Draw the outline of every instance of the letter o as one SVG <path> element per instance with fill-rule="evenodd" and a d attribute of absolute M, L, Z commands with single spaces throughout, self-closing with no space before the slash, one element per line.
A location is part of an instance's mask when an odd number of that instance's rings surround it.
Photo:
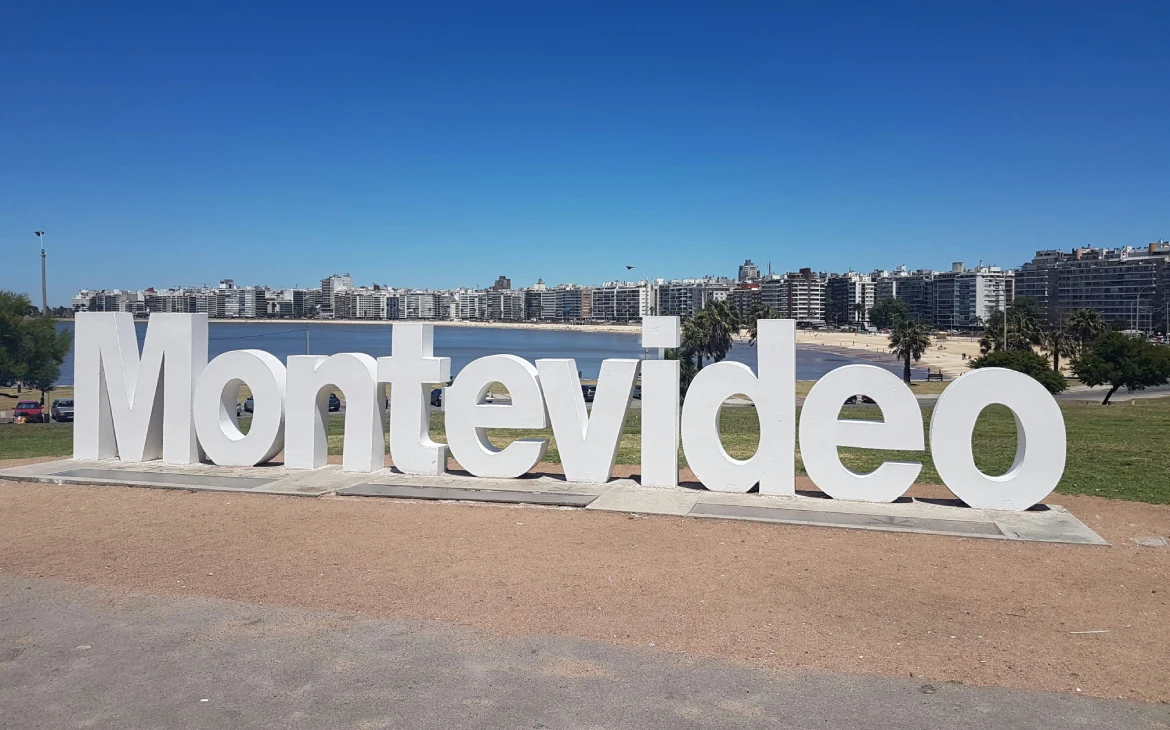
<path fill-rule="evenodd" d="M 239 350 L 222 354 L 212 360 L 203 371 L 195 391 L 193 413 L 196 432 L 203 449 L 214 464 L 226 466 L 252 466 L 269 461 L 284 449 L 284 405 L 286 389 L 286 368 L 275 356 L 261 350 Z M 254 407 L 252 423 L 248 434 L 239 431 L 236 408 L 240 387 L 247 383 L 253 395 Z"/>
<path fill-rule="evenodd" d="M 953 382 L 940 396 L 933 412 L 930 427 L 931 454 L 938 473 L 946 485 L 961 501 L 974 508 L 1022 511 L 1039 502 L 1056 487 L 1064 471 L 1066 459 L 1066 431 L 1060 408 L 1049 392 L 1033 378 L 1018 372 L 1001 368 L 983 368 L 964 374 Z M 1002 404 L 1012 410 L 1017 430 L 1017 447 L 1014 462 L 1008 472 L 999 476 L 990 476 L 981 472 L 975 464 L 972 448 L 972 435 L 977 418 L 984 408 L 993 404 Z"/>

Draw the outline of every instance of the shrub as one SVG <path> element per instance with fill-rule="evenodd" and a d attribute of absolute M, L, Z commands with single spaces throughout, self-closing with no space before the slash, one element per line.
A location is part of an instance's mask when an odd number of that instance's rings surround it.
<path fill-rule="evenodd" d="M 1047 359 L 1033 352 L 1018 350 L 1002 350 L 990 352 L 972 360 L 968 363 L 970 368 L 997 367 L 1013 370 L 1029 376 L 1036 380 L 1051 393 L 1055 394 L 1064 391 L 1067 387 L 1063 377 L 1052 370 Z"/>

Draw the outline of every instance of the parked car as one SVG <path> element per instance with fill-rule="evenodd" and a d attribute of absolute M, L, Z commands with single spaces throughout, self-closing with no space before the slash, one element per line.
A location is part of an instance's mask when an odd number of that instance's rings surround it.
<path fill-rule="evenodd" d="M 44 415 L 41 409 L 40 403 L 36 401 L 19 401 L 13 411 L 13 420 L 28 423 L 44 423 Z"/>
<path fill-rule="evenodd" d="M 51 411 L 51 418 L 58 422 L 72 422 L 74 419 L 74 403 L 72 399 L 57 399 L 52 402 Z"/>
<path fill-rule="evenodd" d="M 430 403 L 433 407 L 440 408 L 442 407 L 442 403 L 443 389 L 438 388 L 431 390 L 430 399 Z"/>
<path fill-rule="evenodd" d="M 868 396 L 862 395 L 854 395 L 847 398 L 844 403 L 846 405 L 854 405 L 859 403 L 868 404 L 875 404 L 874 400 Z"/>
<path fill-rule="evenodd" d="M 340 411 L 341 405 L 341 401 L 334 392 L 329 395 L 328 406 L 328 412 L 335 412 Z"/>
<path fill-rule="evenodd" d="M 594 402 L 596 391 L 596 386 L 584 384 L 581 387 L 585 402 Z"/>
<path fill-rule="evenodd" d="M 637 383 L 634 387 L 632 395 L 633 399 L 641 399 L 642 395 L 642 387 L 641 383 Z"/>
<path fill-rule="evenodd" d="M 253 397 L 249 396 L 245 401 L 243 405 L 243 411 L 250 413 L 254 412 L 254 402 Z"/>

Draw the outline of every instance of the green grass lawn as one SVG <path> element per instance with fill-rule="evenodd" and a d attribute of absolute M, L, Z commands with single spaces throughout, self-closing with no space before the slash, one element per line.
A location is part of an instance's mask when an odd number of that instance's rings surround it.
<path fill-rule="evenodd" d="M 1155 503 L 1170 503 L 1170 478 L 1165 434 L 1170 433 L 1170 399 L 1134 400 L 1105 408 L 1093 403 L 1065 403 L 1060 406 L 1065 418 L 1068 440 L 1067 469 L 1056 491 L 1068 494 L 1085 494 Z M 0 424 L 0 458 L 22 458 L 36 456 L 67 456 L 71 450 L 72 424 Z M 1008 409 L 993 405 L 981 414 L 973 439 L 977 465 L 988 474 L 1001 474 L 1011 466 L 1015 451 L 1015 423 Z M 754 408 L 725 408 L 720 421 L 725 448 L 733 457 L 748 458 L 759 443 L 758 422 Z M 921 461 L 924 465 L 919 482 L 941 483 L 927 452 L 887 452 L 844 448 L 839 450 L 845 465 L 858 472 L 870 472 L 883 461 L 893 459 Z M 631 409 L 625 422 L 617 459 L 619 464 L 637 464 L 640 460 L 640 409 Z M 533 431 L 499 431 L 488 434 L 495 445 L 502 447 L 515 438 L 551 438 L 551 430 Z M 343 416 L 334 415 L 330 421 L 329 452 L 336 455 L 342 453 Z M 845 407 L 841 416 L 849 418 L 879 418 L 881 412 L 874 406 Z M 444 442 L 443 414 L 431 415 L 431 438 Z M 546 457 L 550 462 L 560 461 L 554 440 Z M 923 408 L 924 425 L 928 427 L 931 407 Z M 798 454 L 797 473 L 804 473 Z"/>
<path fill-rule="evenodd" d="M 15 459 L 46 456 L 57 456 L 68 457 L 72 452 L 72 442 L 73 424 L 52 422 L 45 424 L 0 424 L 0 459 Z"/>

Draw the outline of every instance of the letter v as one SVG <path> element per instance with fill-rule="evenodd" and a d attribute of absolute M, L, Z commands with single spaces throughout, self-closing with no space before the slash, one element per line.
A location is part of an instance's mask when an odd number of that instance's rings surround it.
<path fill-rule="evenodd" d="M 611 477 L 625 416 L 629 406 L 640 362 L 636 359 L 608 359 L 603 361 L 591 413 L 587 410 L 575 359 L 538 359 L 536 363 L 556 443 L 567 482 L 604 483 Z"/>

